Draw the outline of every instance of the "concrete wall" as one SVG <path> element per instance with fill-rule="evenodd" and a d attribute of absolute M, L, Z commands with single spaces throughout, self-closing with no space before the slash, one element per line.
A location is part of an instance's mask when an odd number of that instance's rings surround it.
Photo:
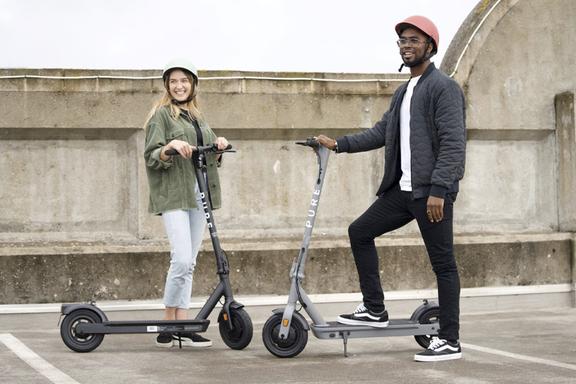
<path fill-rule="evenodd" d="M 142 153 L 144 132 L 141 127 L 149 109 L 163 87 L 155 71 L 23 70 L 0 70 L 0 283 L 0 303 L 110 298 L 160 298 L 168 253 L 160 218 L 147 214 L 147 188 Z M 463 24 L 446 55 L 441 68 L 462 83 L 467 99 L 468 148 L 466 173 L 456 205 L 455 228 L 464 287 L 571 283 L 572 237 L 576 213 L 570 198 L 576 184 L 574 126 L 574 69 L 572 43 L 575 33 L 576 5 L 570 0 L 493 1 L 481 1 Z M 233 251 L 230 256 L 239 293 L 283 293 L 290 262 L 298 245 L 316 171 L 314 154 L 292 142 L 319 133 L 337 136 L 372 126 L 387 108 L 391 95 L 407 75 L 214 72 L 201 72 L 201 106 L 214 131 L 231 140 L 239 152 L 227 155 L 221 171 L 224 207 L 215 216 L 225 248 Z M 310 266 L 307 283 L 314 293 L 358 290 L 355 271 L 345 238 L 347 225 L 371 203 L 382 176 L 383 151 L 331 157 L 313 243 L 321 263 Z M 379 242 L 383 275 L 387 289 L 417 289 L 433 284 L 416 226 L 412 224 Z M 195 278 L 195 294 L 209 291 L 209 280 Z M 211 259 L 203 252 L 206 267 L 196 275 L 209 275 Z M 322 265 L 332 266 L 329 285 Z"/>
<path fill-rule="evenodd" d="M 143 123 L 154 100 L 160 96 L 161 80 L 103 80 L 99 79 L 59 80 L 26 78 L 0 81 L 2 113 L 0 150 L 5 154 L 0 163 L 1 174 L 10 176 L 0 199 L 0 209 L 6 213 L 0 219 L 3 239 L 93 240 L 108 236 L 132 239 L 157 239 L 165 237 L 159 219 L 147 214 L 147 187 L 142 159 Z M 218 214 L 223 236 L 275 236 L 301 224 L 306 201 L 311 191 L 316 164 L 314 155 L 293 144 L 294 140 L 320 132 L 340 134 L 369 126 L 379 118 L 398 82 L 394 77 L 392 81 L 357 83 L 257 80 L 206 80 L 201 83 L 202 105 L 208 120 L 216 132 L 229 138 L 238 150 L 237 154 L 227 156 L 221 174 L 224 187 L 224 207 Z M 322 203 L 324 207 L 339 207 L 341 218 L 326 216 L 321 226 L 339 230 L 342 218 L 348 221 L 358 213 L 349 195 L 352 189 L 363 203 L 371 200 L 381 175 L 381 152 L 358 155 L 353 161 L 332 161 L 327 183 L 333 186 Z M 108 73 L 92 71 L 73 72 L 51 70 L 25 72 L 45 76 L 103 76 Z M 156 72 L 115 72 L 113 76 L 145 76 Z M 341 188 L 337 186 L 340 175 L 355 175 Z M 297 74 L 304 77 L 323 77 L 323 74 Z M 222 75 L 218 73 L 200 74 L 204 76 Z M 279 77 L 291 74 L 271 74 Z"/>
<path fill-rule="evenodd" d="M 569 201 L 558 199 L 558 185 L 574 177 L 574 167 L 558 166 L 557 130 L 570 130 L 555 115 L 557 94 L 575 94 L 576 81 L 573 75 L 576 66 L 572 47 L 576 31 L 576 2 L 569 0 L 552 0 L 544 2 L 536 0 L 480 1 L 461 27 L 442 63 L 442 69 L 456 78 L 465 88 L 468 105 L 467 122 L 471 140 L 469 149 L 478 156 L 468 163 L 467 174 L 475 177 L 466 177 L 464 189 L 481 191 L 482 197 L 468 203 L 480 231 L 494 225 L 497 231 L 541 231 L 574 230 L 560 225 L 559 212 L 568 212 L 574 219 L 574 212 Z M 569 100 L 565 100 L 561 108 L 564 115 L 569 115 Z M 574 148 L 573 141 L 568 147 Z"/>

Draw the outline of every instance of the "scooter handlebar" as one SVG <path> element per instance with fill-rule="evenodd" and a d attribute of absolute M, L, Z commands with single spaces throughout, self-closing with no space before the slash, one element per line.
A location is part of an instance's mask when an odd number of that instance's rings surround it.
<path fill-rule="evenodd" d="M 315 137 L 309 137 L 304 141 L 297 141 L 296 144 L 316 148 L 320 146 L 320 144 Z"/>
<path fill-rule="evenodd" d="M 233 148 L 231 144 L 230 144 L 223 150 L 219 150 L 217 144 L 213 144 L 208 146 L 201 146 L 197 147 L 192 151 L 195 152 L 206 153 L 210 152 L 214 153 L 235 152 L 237 152 L 231 148 Z M 172 156 L 179 155 L 178 151 L 173 148 L 171 148 L 165 151 L 165 155 Z"/>

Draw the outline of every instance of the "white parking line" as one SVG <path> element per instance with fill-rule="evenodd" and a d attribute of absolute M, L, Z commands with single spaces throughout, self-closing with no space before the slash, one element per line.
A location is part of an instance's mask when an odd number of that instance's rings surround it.
<path fill-rule="evenodd" d="M 22 360 L 45 377 L 55 384 L 79 384 L 78 382 L 59 370 L 35 353 L 19 340 L 11 334 L 3 333 L 5 334 L 0 334 L 0 341 L 4 344 Z"/>
<path fill-rule="evenodd" d="M 528 362 L 546 365 L 554 367 L 562 368 L 576 371 L 576 365 L 565 363 L 557 362 L 557 361 L 539 358 L 508 352 L 485 347 L 465 343 L 461 343 L 463 348 L 491 354 L 497 355 Z"/>

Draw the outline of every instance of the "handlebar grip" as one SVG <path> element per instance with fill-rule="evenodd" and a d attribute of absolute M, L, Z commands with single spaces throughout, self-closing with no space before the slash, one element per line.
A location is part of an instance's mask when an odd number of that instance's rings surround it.
<path fill-rule="evenodd" d="M 320 144 L 315 137 L 309 137 L 304 141 L 300 141 L 296 142 L 296 144 L 316 148 L 320 146 Z"/>
<path fill-rule="evenodd" d="M 178 153 L 175 149 L 171 148 L 165 151 L 165 153 L 166 155 L 171 156 L 178 155 Z"/>

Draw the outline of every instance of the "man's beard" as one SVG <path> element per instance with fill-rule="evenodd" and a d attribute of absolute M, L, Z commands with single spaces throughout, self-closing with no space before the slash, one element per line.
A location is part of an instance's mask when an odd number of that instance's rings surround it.
<path fill-rule="evenodd" d="M 425 54 L 417 58 L 412 61 L 408 61 L 403 58 L 405 57 L 402 57 L 402 58 L 404 65 L 405 66 L 409 68 L 415 67 L 423 63 L 427 60 L 428 60 L 428 56 Z"/>

